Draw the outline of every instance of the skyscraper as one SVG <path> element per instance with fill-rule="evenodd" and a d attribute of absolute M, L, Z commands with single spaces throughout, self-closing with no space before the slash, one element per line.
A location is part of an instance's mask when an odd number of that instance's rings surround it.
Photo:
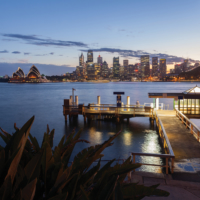
<path fill-rule="evenodd" d="M 143 77 L 148 77 L 150 74 L 150 70 L 149 59 L 149 55 L 142 55 L 141 58 L 141 68 L 140 69 L 142 78 Z"/>
<path fill-rule="evenodd" d="M 79 66 L 82 66 L 83 68 L 84 64 L 84 57 L 82 52 L 81 55 L 79 58 Z"/>
<path fill-rule="evenodd" d="M 123 60 L 123 65 L 124 67 L 128 67 L 128 62 L 129 64 L 128 60 Z"/>
<path fill-rule="evenodd" d="M 158 76 L 158 69 L 159 71 L 158 66 L 158 57 L 152 57 L 152 76 Z"/>
<path fill-rule="evenodd" d="M 97 62 L 98 64 L 102 64 L 103 60 L 102 62 L 102 57 L 99 55 L 97 58 Z"/>
<path fill-rule="evenodd" d="M 166 68 L 167 70 L 166 63 L 166 59 L 160 59 L 160 74 L 162 77 L 166 75 Z"/>
<path fill-rule="evenodd" d="M 124 72 L 125 75 L 128 75 L 129 73 L 129 71 L 128 62 L 129 64 L 128 60 L 123 60 Z"/>
<path fill-rule="evenodd" d="M 106 77 L 108 77 L 109 73 L 108 65 L 106 61 L 104 61 L 101 67 L 101 76 Z"/>
<path fill-rule="evenodd" d="M 88 50 L 87 57 L 87 62 L 93 62 L 93 51 L 92 50 Z"/>
<path fill-rule="evenodd" d="M 119 57 L 114 57 L 113 60 L 113 77 L 115 78 L 119 78 L 119 66 L 120 68 L 119 61 Z"/>
<path fill-rule="evenodd" d="M 179 74 L 183 71 L 181 69 L 181 65 L 179 64 L 175 64 L 174 68 L 175 72 L 175 74 Z"/>
<path fill-rule="evenodd" d="M 189 63 L 188 59 L 185 59 L 183 65 L 182 69 L 183 68 L 182 70 L 183 72 L 187 71 L 188 67 L 189 67 Z"/>

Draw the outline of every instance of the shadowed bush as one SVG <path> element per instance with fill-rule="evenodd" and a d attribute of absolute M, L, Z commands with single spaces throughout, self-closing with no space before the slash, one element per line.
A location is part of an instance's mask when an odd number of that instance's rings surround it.
<path fill-rule="evenodd" d="M 81 130 L 75 134 L 75 130 L 65 138 L 65 136 L 62 137 L 58 145 L 53 150 L 53 140 L 55 130 L 50 131 L 47 124 L 47 130 L 44 134 L 42 143 L 40 147 L 36 138 L 31 135 L 30 130 L 34 119 L 34 115 L 30 120 L 27 121 L 21 129 L 18 128 L 14 125 L 16 132 L 12 135 L 1 129 L 0 135 L 6 144 L 4 148 L 0 145 L 0 200 L 5 200 L 9 199 L 16 200 L 54 200 L 58 199 L 63 200 L 94 200 L 102 200 L 113 199 L 118 200 L 127 199 L 141 199 L 146 196 L 156 195 L 161 196 L 168 196 L 170 193 L 157 189 L 158 185 L 147 187 L 133 183 L 125 183 L 126 174 L 139 167 L 140 167 L 140 164 L 132 164 L 130 157 L 122 164 L 118 164 L 111 166 L 116 159 L 113 159 L 100 168 L 101 160 L 103 156 L 102 151 L 113 144 L 112 142 L 119 134 L 119 133 L 110 138 L 101 145 L 90 146 L 89 148 L 84 149 L 75 156 L 73 162 L 69 162 L 73 150 L 76 144 L 80 142 L 84 142 L 88 143 L 88 141 L 80 139 Z M 98 163 L 94 167 L 90 166 L 98 159 Z"/>

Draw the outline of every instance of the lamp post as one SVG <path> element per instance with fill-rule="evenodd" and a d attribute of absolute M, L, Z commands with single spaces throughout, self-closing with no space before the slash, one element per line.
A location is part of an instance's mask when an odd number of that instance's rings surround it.
<path fill-rule="evenodd" d="M 73 100 L 73 108 L 74 106 L 74 91 L 77 89 L 72 88 L 72 92 Z"/>

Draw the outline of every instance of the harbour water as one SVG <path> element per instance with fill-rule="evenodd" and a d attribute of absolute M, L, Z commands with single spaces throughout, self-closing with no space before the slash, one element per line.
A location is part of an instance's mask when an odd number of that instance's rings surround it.
<path fill-rule="evenodd" d="M 116 96 L 112 94 L 115 91 L 122 91 L 126 93 L 122 97 L 122 102 L 126 103 L 126 96 L 130 96 L 130 103 L 134 105 L 138 99 L 141 105 L 145 103 L 152 103 L 153 99 L 148 99 L 148 92 L 182 92 L 190 88 L 194 87 L 197 83 L 161 82 L 125 82 L 95 83 L 54 83 L 32 84 L 18 84 L 0 83 L 0 127 L 9 132 L 14 133 L 14 123 L 16 123 L 18 127 L 21 127 L 30 117 L 35 116 L 35 120 L 31 130 L 32 135 L 36 137 L 41 145 L 43 134 L 46 130 L 46 124 L 49 124 L 50 129 L 55 129 L 54 146 L 56 146 L 64 134 L 67 135 L 75 128 L 76 131 L 83 127 L 81 138 L 90 141 L 90 144 L 82 143 L 77 144 L 75 148 L 71 159 L 80 151 L 90 145 L 100 144 L 119 131 L 122 131 L 118 137 L 114 141 L 114 145 L 104 150 L 104 158 L 102 159 L 109 160 L 115 158 L 126 159 L 130 154 L 130 152 L 162 153 L 162 148 L 159 143 L 159 139 L 155 127 L 151 125 L 148 117 L 141 117 L 131 118 L 128 125 L 125 121 L 119 124 L 120 123 L 101 121 L 93 121 L 89 124 L 84 124 L 83 117 L 79 115 L 77 122 L 69 123 L 70 122 L 65 123 L 62 107 L 63 103 L 63 99 L 69 98 L 72 93 L 72 88 L 76 88 L 75 95 L 79 95 L 79 103 L 83 103 L 86 105 L 89 103 L 97 103 L 97 96 L 101 95 L 101 104 L 112 104 L 116 103 Z M 145 157 L 137 157 L 136 161 L 145 163 L 155 163 L 160 164 L 163 162 L 159 158 Z M 173 108 L 173 99 L 160 99 L 160 103 L 164 103 L 169 109 Z M 139 170 L 158 172 L 160 172 L 160 168 L 158 168 L 147 166 L 143 166 Z M 5 146 L 4 142 L 0 139 L 0 145 Z"/>

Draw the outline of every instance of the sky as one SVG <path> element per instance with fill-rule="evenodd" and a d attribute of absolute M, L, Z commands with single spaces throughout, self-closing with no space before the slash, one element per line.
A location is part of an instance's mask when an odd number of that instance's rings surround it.
<path fill-rule="evenodd" d="M 86 62 L 87 56 L 87 51 L 91 48 L 94 52 L 94 62 L 97 62 L 97 58 L 100 54 L 110 67 L 112 67 L 113 57 L 120 56 L 120 64 L 122 64 L 124 59 L 128 59 L 130 64 L 140 63 L 140 56 L 147 54 L 151 57 L 166 58 L 168 70 L 173 67 L 175 63 L 179 63 L 188 58 L 192 63 L 200 61 L 200 39 L 199 35 L 200 31 L 200 0 L 194 0 L 114 0 L 57 0 L 36 0 L 32 1 L 22 0 L 0 0 L 0 76 L 7 74 L 10 75 L 20 67 L 27 73 L 30 68 L 33 64 L 38 68 L 40 72 L 46 75 L 59 75 L 68 72 L 72 72 L 79 63 L 79 56 L 83 52 Z"/>

